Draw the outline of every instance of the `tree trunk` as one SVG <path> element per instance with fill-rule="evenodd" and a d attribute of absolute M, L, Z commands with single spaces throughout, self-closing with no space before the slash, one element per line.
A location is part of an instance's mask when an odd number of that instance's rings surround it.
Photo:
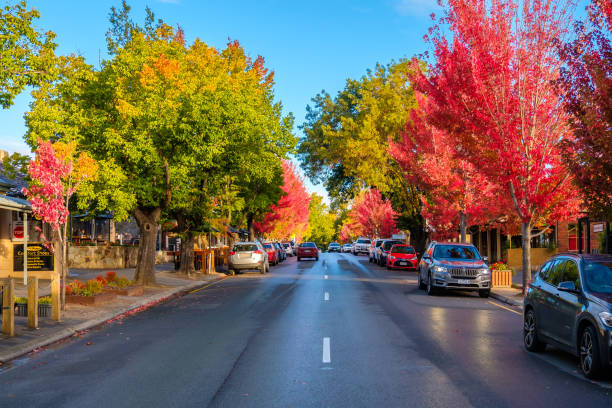
<path fill-rule="evenodd" d="M 531 281 L 531 229 L 528 223 L 523 222 L 521 226 L 522 232 L 522 259 L 523 277 L 522 281 L 523 285 L 523 294 L 525 294 L 527 283 Z"/>
<path fill-rule="evenodd" d="M 60 285 L 61 289 L 60 294 L 60 304 L 61 310 L 65 310 L 65 292 L 67 272 L 67 245 L 66 240 L 62 238 L 62 234 L 61 230 L 57 231 L 55 252 L 57 256 L 57 260 L 59 265 L 60 281 Z"/>
<path fill-rule="evenodd" d="M 161 208 L 157 208 L 137 207 L 134 213 L 135 218 L 139 228 L 139 244 L 135 279 L 139 284 L 146 285 L 156 285 L 155 268 L 155 255 L 157 233 L 157 229 L 161 213 Z"/>
<path fill-rule="evenodd" d="M 466 240 L 467 222 L 467 218 L 465 213 L 462 211 L 459 213 L 460 217 L 460 222 L 459 226 L 460 230 L 460 242 L 465 244 Z"/>
<path fill-rule="evenodd" d="M 194 255 L 194 248 L 195 238 L 192 231 L 185 231 L 184 238 L 181 249 L 180 260 L 181 264 L 180 265 L 179 272 L 187 274 L 191 274 L 196 272 L 194 265 L 195 256 Z"/>
<path fill-rule="evenodd" d="M 254 241 L 255 239 L 254 220 L 254 216 L 255 215 L 249 214 L 247 218 L 247 222 L 249 234 L 249 239 L 250 241 Z"/>

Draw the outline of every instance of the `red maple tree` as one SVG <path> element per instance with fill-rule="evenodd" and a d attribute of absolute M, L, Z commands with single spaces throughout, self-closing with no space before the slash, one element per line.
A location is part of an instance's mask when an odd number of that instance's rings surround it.
<path fill-rule="evenodd" d="M 610 38 L 612 23 L 612 2 L 600 0 L 592 2 L 588 9 L 589 19 L 585 22 L 578 22 L 575 26 L 575 39 L 561 47 L 561 57 L 566 63 L 561 72 L 560 88 L 564 95 L 565 106 L 570 115 L 571 126 L 576 139 L 566 141 L 566 163 L 573 173 L 591 213 L 596 216 L 612 218 L 612 140 L 612 46 Z"/>
<path fill-rule="evenodd" d="M 296 241 L 300 241 L 308 226 L 309 207 L 310 195 L 305 188 L 303 180 L 298 174 L 294 165 L 287 161 L 283 161 L 282 165 L 283 169 L 283 177 L 284 183 L 282 187 L 284 194 L 277 204 L 272 204 L 269 211 L 261 222 L 254 223 L 256 229 L 270 238 L 280 240 L 285 240 L 293 237 Z"/>
<path fill-rule="evenodd" d="M 415 88 L 434 101 L 427 112 L 428 120 L 437 128 L 445 131 L 455 139 L 462 157 L 493 182 L 503 187 L 521 221 L 523 258 L 524 284 L 530 279 L 531 266 L 530 249 L 535 226 L 575 216 L 580 206 L 580 196 L 574 186 L 572 178 L 563 165 L 561 141 L 571 137 L 567 115 L 554 88 L 554 81 L 558 79 L 561 63 L 554 41 L 563 36 L 570 20 L 568 13 L 570 0 L 447 0 L 446 15 L 441 20 L 441 25 L 447 25 L 452 38 L 448 39 L 438 25 L 429 32 L 434 48 L 434 61 L 426 75 L 419 70 L 413 79 Z"/>
<path fill-rule="evenodd" d="M 397 231 L 395 219 L 397 215 L 393 209 L 389 200 L 383 198 L 378 190 L 374 189 L 369 189 L 361 192 L 353 201 L 352 206 L 347 219 L 340 233 L 341 240 L 345 242 L 361 236 L 373 238 L 382 237 L 389 237 Z"/>

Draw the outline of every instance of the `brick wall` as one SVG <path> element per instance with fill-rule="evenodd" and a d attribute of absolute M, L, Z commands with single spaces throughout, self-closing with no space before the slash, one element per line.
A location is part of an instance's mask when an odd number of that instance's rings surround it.
<path fill-rule="evenodd" d="M 575 222 L 560 222 L 558 225 L 558 248 L 559 252 L 578 252 L 578 240 L 577 221 Z M 605 232 L 605 222 L 591 222 L 590 227 L 591 251 L 597 250 L 599 246 L 599 242 L 598 238 L 599 232 L 594 232 L 596 225 L 602 225 Z M 586 252 L 586 245 L 587 241 L 586 232 L 586 224 L 582 222 L 583 233 L 582 242 L 583 240 L 582 247 L 584 252 Z"/>

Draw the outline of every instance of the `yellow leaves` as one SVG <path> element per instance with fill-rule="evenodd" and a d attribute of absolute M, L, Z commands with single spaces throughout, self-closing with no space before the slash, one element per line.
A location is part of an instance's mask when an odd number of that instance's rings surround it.
<path fill-rule="evenodd" d="M 154 65 L 158 73 L 163 77 L 168 80 L 176 78 L 179 72 L 180 67 L 179 66 L 179 61 L 175 60 L 168 59 L 164 54 L 160 54 L 157 60 Z"/>
<path fill-rule="evenodd" d="M 67 164 L 68 164 L 71 170 L 70 176 L 72 179 L 72 184 L 75 186 L 86 180 L 91 181 L 95 181 L 97 178 L 98 164 L 87 152 L 81 152 L 76 156 L 77 143 L 73 141 L 66 142 L 62 141 L 58 141 L 52 144 L 58 158 Z"/>
<path fill-rule="evenodd" d="M 138 109 L 124 99 L 118 99 L 115 107 L 119 113 L 123 118 L 132 117 L 136 117 L 140 115 L 140 113 Z"/>

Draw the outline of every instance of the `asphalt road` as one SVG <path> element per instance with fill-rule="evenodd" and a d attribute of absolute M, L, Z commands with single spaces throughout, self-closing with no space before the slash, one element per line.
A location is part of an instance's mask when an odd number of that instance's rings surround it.
<path fill-rule="evenodd" d="M 593 383 L 580 377 L 576 360 L 553 350 L 538 356 L 523 351 L 521 340 L 522 318 L 518 309 L 466 293 L 429 297 L 417 288 L 415 272 L 391 272 L 368 263 L 367 258 L 344 254 L 322 254 L 318 262 L 289 259 L 266 275 L 246 274 L 224 280 L 207 288 L 160 305 L 116 323 L 110 324 L 16 361 L 0 369 L 0 407 L 442 407 L 576 407 L 612 407 L 612 381 Z"/>

